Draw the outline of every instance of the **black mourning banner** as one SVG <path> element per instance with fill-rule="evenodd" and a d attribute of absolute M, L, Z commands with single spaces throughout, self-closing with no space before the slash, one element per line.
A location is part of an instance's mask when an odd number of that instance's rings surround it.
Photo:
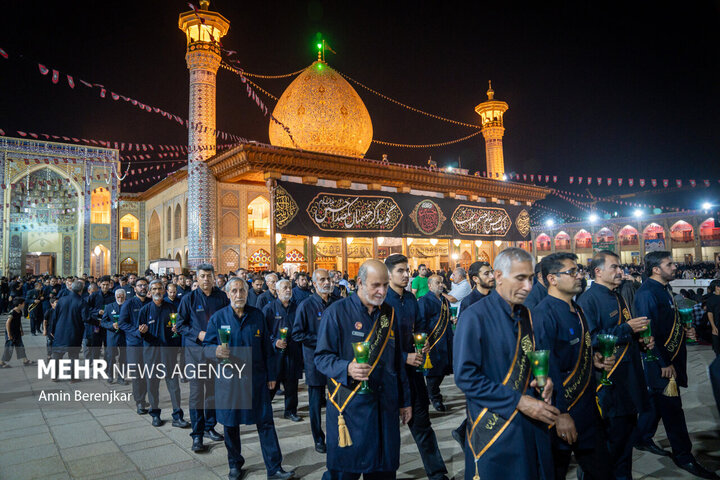
<path fill-rule="evenodd" d="M 426 197 L 407 194 L 360 190 L 337 189 L 279 181 L 275 194 L 274 215 L 277 233 L 293 235 L 335 237 L 353 236 L 376 237 L 455 238 L 474 240 L 489 240 L 524 241 L 530 239 L 530 224 L 529 207 L 523 206 L 492 204 L 442 198 Z"/>

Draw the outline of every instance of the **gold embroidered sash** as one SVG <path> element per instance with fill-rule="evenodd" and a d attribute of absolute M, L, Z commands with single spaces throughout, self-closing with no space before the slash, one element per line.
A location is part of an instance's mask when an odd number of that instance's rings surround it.
<path fill-rule="evenodd" d="M 624 300 L 618 292 L 611 292 L 615 295 L 618 306 L 619 317 L 617 325 L 619 325 L 628 321 L 631 320 L 631 314 Z M 608 373 L 607 378 L 610 379 L 613 374 L 629 349 L 630 343 L 627 342 L 621 354 L 611 369 Z M 596 392 L 599 392 L 603 386 L 602 384 L 598 384 L 596 388 Z"/>
<path fill-rule="evenodd" d="M 574 305 L 581 324 L 581 343 L 577 361 L 573 370 L 563 382 L 563 396 L 567 406 L 568 411 L 574 406 L 584 393 L 590 382 L 592 371 L 592 359 L 591 340 L 584 314 L 579 306 Z"/>
<path fill-rule="evenodd" d="M 433 348 L 442 338 L 446 332 L 450 319 L 450 310 L 447 302 L 445 299 L 441 299 L 441 309 L 437 323 L 429 335 L 427 340 L 428 348 L 428 355 Z"/>
<path fill-rule="evenodd" d="M 684 341 L 685 332 L 682 323 L 679 318 L 679 314 L 677 305 L 673 297 L 674 321 L 672 329 L 668 337 L 664 343 L 664 347 L 671 356 L 670 361 L 673 361 L 679 352 L 680 348 Z"/>

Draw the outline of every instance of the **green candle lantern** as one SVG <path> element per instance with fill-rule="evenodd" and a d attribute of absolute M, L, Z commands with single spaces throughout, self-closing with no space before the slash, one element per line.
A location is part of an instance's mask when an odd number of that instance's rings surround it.
<path fill-rule="evenodd" d="M 608 334 L 599 334 L 597 337 L 599 345 L 600 352 L 603 357 L 603 361 L 614 354 L 615 348 L 618 338 L 617 336 Z M 602 379 L 601 377 L 600 383 L 607 386 L 613 384 L 611 380 L 608 379 L 608 374 L 607 370 L 603 370 Z"/>
<path fill-rule="evenodd" d="M 414 336 L 414 341 L 416 352 L 418 355 L 422 354 L 422 349 L 424 348 L 427 341 L 427 333 L 416 333 Z M 416 371 L 421 373 L 425 372 L 425 368 L 422 364 L 421 366 L 417 367 Z"/>
<path fill-rule="evenodd" d="M 172 327 L 176 327 L 177 319 L 177 313 L 171 313 L 170 316 L 170 320 Z M 171 338 L 175 338 L 179 337 L 179 334 L 176 332 L 175 331 Z"/>
<path fill-rule="evenodd" d="M 692 328 L 693 318 L 693 308 L 679 308 L 678 311 L 681 320 L 687 329 Z M 697 343 L 694 339 L 686 338 L 686 342 L 689 344 Z"/>
<path fill-rule="evenodd" d="M 369 356 L 370 342 L 362 341 L 364 342 L 357 342 L 353 343 L 353 347 L 355 359 L 357 363 L 362 364 L 367 364 L 369 360 Z M 368 394 L 373 392 L 368 385 L 367 381 L 362 381 L 361 386 L 357 393 L 360 394 Z"/>
<path fill-rule="evenodd" d="M 218 331 L 218 335 L 222 346 L 228 348 L 230 339 L 231 331 L 230 326 L 222 326 Z M 220 364 L 226 364 L 230 363 L 228 359 L 223 359 Z"/>
<path fill-rule="evenodd" d="M 643 343 L 647 345 L 650 341 L 650 337 L 652 336 L 651 326 L 651 322 L 648 322 L 646 329 L 641 332 L 640 337 L 642 339 Z M 646 349 L 645 357 L 645 361 L 656 361 L 657 357 L 652 352 L 650 349 Z"/>
<path fill-rule="evenodd" d="M 282 341 L 286 341 L 288 330 L 288 328 L 286 327 L 281 327 L 279 330 L 279 339 Z M 282 350 L 281 348 L 281 353 L 284 353 L 285 351 L 284 347 Z"/>
<path fill-rule="evenodd" d="M 112 315 L 113 319 L 113 322 L 117 324 L 119 321 L 119 314 L 114 314 Z M 114 329 L 116 333 L 119 332 L 119 328 L 114 328 Z"/>
<path fill-rule="evenodd" d="M 537 386 L 540 388 L 541 394 L 546 385 L 549 369 L 549 358 L 550 350 L 535 350 L 527 353 L 528 359 L 530 360 L 532 373 L 537 382 Z"/>
<path fill-rule="evenodd" d="M 456 324 L 457 318 L 458 307 L 454 306 L 450 306 L 450 313 L 451 317 L 452 327 L 451 327 L 453 331 L 454 332 L 456 328 Z"/>

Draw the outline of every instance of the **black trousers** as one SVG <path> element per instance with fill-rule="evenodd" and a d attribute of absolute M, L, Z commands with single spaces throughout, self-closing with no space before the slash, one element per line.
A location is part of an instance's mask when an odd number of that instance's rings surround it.
<path fill-rule="evenodd" d="M 427 390 L 430 401 L 434 403 L 437 402 L 442 402 L 443 398 L 440 392 L 440 386 L 445 376 L 429 376 L 425 377 L 427 384 Z"/>
<path fill-rule="evenodd" d="M 688 463 L 694 459 L 691 452 L 692 444 L 687 429 L 685 417 L 680 396 L 676 397 L 668 397 L 657 391 L 650 391 L 650 409 L 639 415 L 637 439 L 640 444 L 647 444 L 652 440 L 655 434 L 660 420 L 662 421 L 676 461 L 681 464 Z"/>
<path fill-rule="evenodd" d="M 570 449 L 565 448 L 561 448 L 559 439 L 553 437 L 552 446 L 552 450 L 555 473 L 555 480 L 565 480 L 568 472 L 571 456 L 573 453 L 577 462 L 584 472 L 584 478 L 588 480 L 614 480 L 613 468 L 604 432 L 598 420 L 594 445 L 590 448 L 579 449 L 576 445 L 572 445 Z M 557 433 L 553 430 L 550 435 L 557 436 Z"/>
<path fill-rule="evenodd" d="M 364 480 L 396 480 L 396 472 L 376 472 L 360 474 L 360 473 L 344 472 L 329 470 L 323 474 L 322 480 L 359 480 L 362 475 Z"/>
<path fill-rule="evenodd" d="M 141 378 L 141 374 L 140 372 L 144 363 L 143 356 L 143 346 L 126 346 L 126 357 L 128 366 L 132 365 L 129 369 L 128 373 L 134 377 L 131 381 L 133 396 L 136 405 L 140 405 L 144 406 L 146 402 L 147 386 L 146 378 Z"/>
<path fill-rule="evenodd" d="M 271 401 L 273 400 L 282 382 L 284 389 L 284 397 L 285 407 L 284 414 L 297 414 L 298 400 L 298 386 L 299 380 L 293 375 L 288 375 L 287 362 L 281 359 L 280 364 L 280 370 L 278 373 L 275 389 L 271 393 Z"/>
<path fill-rule="evenodd" d="M 321 404 L 325 394 L 325 386 L 308 386 L 309 402 L 309 413 L 312 436 L 315 444 L 321 443 L 325 443 L 325 435 L 322 426 Z"/>
<path fill-rule="evenodd" d="M 429 403 L 422 374 L 407 368 L 410 385 L 412 417 L 408 425 L 417 446 L 427 475 L 430 480 L 440 480 L 446 478 L 447 470 L 438 446 L 436 435 L 431 424 L 429 412 Z"/>
<path fill-rule="evenodd" d="M 183 411 L 181 407 L 181 395 L 179 382 L 179 378 L 171 374 L 175 368 L 177 355 L 177 350 L 172 347 L 156 347 L 152 349 L 146 349 L 144 353 L 144 360 L 149 365 L 156 365 L 163 364 L 166 368 L 165 383 L 170 396 L 172 408 L 172 419 L 178 420 L 183 418 Z M 159 404 L 159 386 L 162 380 L 156 375 L 152 375 L 146 379 L 147 383 L 147 392 L 150 405 L 149 414 L 154 417 L 160 417 L 161 411 Z"/>
<path fill-rule="evenodd" d="M 616 479 L 632 479 L 632 457 L 634 442 L 634 435 L 637 424 L 638 418 L 637 414 L 628 415 L 606 418 L 603 421 L 605 429 L 610 458 L 614 463 L 613 468 Z"/>
<path fill-rule="evenodd" d="M 260 443 L 261 451 L 268 476 L 275 474 L 281 468 L 282 456 L 277 435 L 272 416 L 272 409 L 271 405 L 265 405 L 262 417 L 256 425 Z M 240 430 L 239 426 L 230 426 L 224 425 L 224 440 L 227 452 L 229 467 L 240 469 L 244 465 L 245 460 L 242 454 L 241 447 Z"/>
<path fill-rule="evenodd" d="M 716 356 L 720 356 L 720 337 L 717 335 L 711 335 L 712 349 Z"/>

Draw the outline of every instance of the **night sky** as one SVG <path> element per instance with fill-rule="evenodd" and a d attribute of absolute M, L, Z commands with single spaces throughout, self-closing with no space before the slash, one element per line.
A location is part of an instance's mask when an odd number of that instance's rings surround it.
<path fill-rule="evenodd" d="M 223 47 L 236 51 L 244 69 L 251 73 L 282 74 L 302 69 L 315 59 L 315 35 L 319 31 L 337 53 L 326 58 L 332 67 L 404 103 L 463 122 L 478 123 L 473 107 L 486 99 L 487 79 L 492 79 L 497 99 L 507 101 L 504 144 L 506 171 L 559 176 L 558 188 L 586 193 L 584 189 L 567 183 L 568 176 L 634 177 L 638 191 L 637 178 L 656 179 L 711 180 L 714 187 L 689 189 L 658 195 L 644 195 L 630 200 L 686 208 L 697 208 L 702 201 L 720 202 L 720 85 L 717 79 L 720 62 L 720 2 L 552 2 L 548 3 L 494 2 L 327 2 L 301 0 L 288 2 L 247 2 L 216 0 L 210 6 L 230 20 L 231 26 Z M 77 86 L 71 91 L 63 77 L 57 85 L 38 73 L 37 62 L 93 83 L 186 118 L 187 114 L 188 76 L 184 58 L 185 38 L 177 26 L 178 14 L 189 9 L 183 1 L 114 2 L 50 1 L 5 1 L 0 45 L 11 57 L 0 61 L 0 127 L 10 136 L 15 130 L 138 143 L 187 143 L 187 131 L 175 123 L 121 102 L 99 98 L 98 90 Z M 372 117 L 375 139 L 404 143 L 434 143 L 462 137 L 474 130 L 424 117 L 395 106 L 356 86 Z M 221 69 L 218 76 L 218 129 L 267 143 L 268 120 L 248 98 L 237 76 Z M 484 141 L 478 136 L 469 141 L 446 148 L 412 150 L 373 145 L 366 156 L 375 159 L 388 152 L 391 161 L 425 165 L 429 154 L 440 166 L 459 162 L 472 172 L 485 170 Z M 292 79 L 257 81 L 277 97 Z M 577 216 L 587 214 L 555 198 L 543 203 Z M 630 190 L 594 186 L 591 193 L 602 196 Z M 142 191 L 152 184 L 148 182 L 133 189 Z M 631 207 L 615 207 L 624 215 Z M 270 109 L 275 103 L 263 96 Z"/>

